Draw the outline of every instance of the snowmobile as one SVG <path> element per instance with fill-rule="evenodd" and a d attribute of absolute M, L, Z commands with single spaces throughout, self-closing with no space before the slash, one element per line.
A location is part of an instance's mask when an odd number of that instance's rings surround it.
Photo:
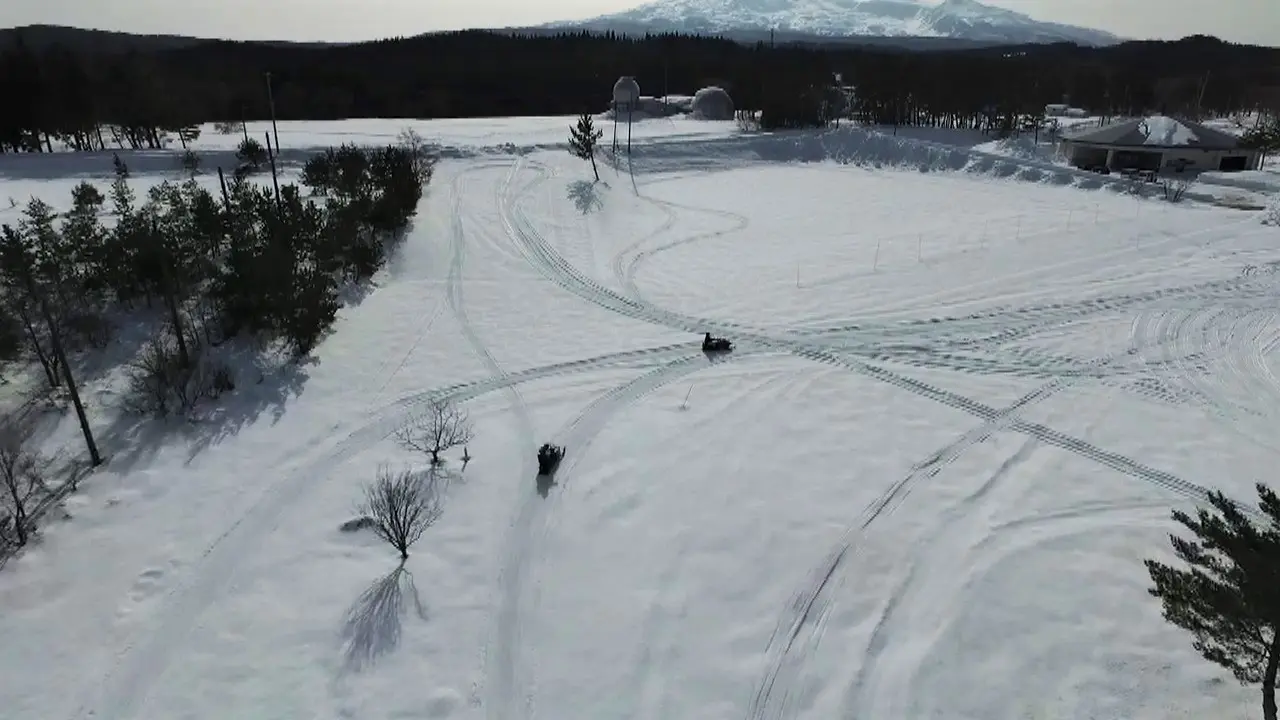
<path fill-rule="evenodd" d="M 539 472 L 539 476 L 548 476 L 554 473 L 564 455 L 565 450 L 562 446 L 558 446 L 550 443 L 545 443 L 538 450 L 537 457 Z"/>
<path fill-rule="evenodd" d="M 705 353 L 723 353 L 732 351 L 733 347 L 732 342 L 725 338 L 720 338 L 714 337 L 707 331 L 702 342 L 702 351 Z"/>

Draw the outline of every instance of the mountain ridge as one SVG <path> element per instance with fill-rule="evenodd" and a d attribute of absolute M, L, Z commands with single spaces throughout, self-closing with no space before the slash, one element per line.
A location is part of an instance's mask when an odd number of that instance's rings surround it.
<path fill-rule="evenodd" d="M 1105 31 L 1037 20 L 1018 12 L 990 6 L 975 0 L 946 0 L 936 5 L 917 0 L 656 0 L 629 10 L 581 20 L 566 20 L 541 25 L 548 28 L 580 28 L 605 31 L 640 25 L 662 32 L 709 34 L 771 30 L 825 37 L 930 37 L 998 44 L 1030 44 L 1068 42 L 1092 46 L 1107 46 L 1123 42 L 1120 37 Z"/>

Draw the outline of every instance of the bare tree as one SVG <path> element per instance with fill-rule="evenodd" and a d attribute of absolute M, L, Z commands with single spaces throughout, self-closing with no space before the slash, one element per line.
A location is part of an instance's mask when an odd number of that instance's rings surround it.
<path fill-rule="evenodd" d="M 8 520 L 0 523 L 0 539 L 19 547 L 27 543 L 30 531 L 30 512 L 39 495 L 47 490 L 42 473 L 45 462 L 28 448 L 32 428 L 13 419 L 4 419 L 0 424 L 0 488 L 3 492 L 0 504 L 8 515 Z"/>
<path fill-rule="evenodd" d="M 397 139 L 399 145 L 410 153 L 413 172 L 420 183 L 425 185 L 432 177 L 437 158 L 423 137 L 412 128 L 406 127 L 398 134 Z"/>
<path fill-rule="evenodd" d="M 426 530 L 438 520 L 442 513 L 441 492 L 434 473 L 418 474 L 408 469 L 394 472 L 385 467 L 379 469 L 376 480 L 365 488 L 365 500 L 359 512 L 372 519 L 374 532 L 400 552 L 401 560 L 408 559 L 408 548 L 416 542 Z"/>
<path fill-rule="evenodd" d="M 396 433 L 397 440 L 407 449 L 430 455 L 433 466 L 440 463 L 440 453 L 457 446 L 467 444 L 473 438 L 473 429 L 468 414 L 449 400 L 433 400 L 424 413 L 413 418 Z"/>

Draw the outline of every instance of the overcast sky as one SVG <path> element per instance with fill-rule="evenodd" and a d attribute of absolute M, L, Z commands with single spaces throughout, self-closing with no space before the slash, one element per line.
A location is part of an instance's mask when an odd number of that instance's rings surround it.
<path fill-rule="evenodd" d="M 353 41 L 447 29 L 514 26 L 600 15 L 643 4 L 642 0 L 0 0 L 0 28 L 32 24 L 53 24 L 148 33 L 175 34 L 240 39 Z M 1107 30 L 1129 38 L 1177 38 L 1197 32 L 1236 41 L 1280 46 L 1280 0 L 984 0 L 990 4 L 1025 12 L 1040 20 L 1062 22 Z"/>

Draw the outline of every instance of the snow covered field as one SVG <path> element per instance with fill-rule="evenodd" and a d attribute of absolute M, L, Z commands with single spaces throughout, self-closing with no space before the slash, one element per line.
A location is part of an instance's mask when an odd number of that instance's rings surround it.
<path fill-rule="evenodd" d="M 1257 698 L 1192 651 L 1188 637 L 1163 622 L 1141 560 L 1168 557 L 1169 509 L 1192 507 L 1206 486 L 1249 498 L 1280 452 L 1272 430 L 1280 413 L 1277 232 L 1254 213 L 1124 196 L 1108 180 L 1041 162 L 857 131 L 743 137 L 728 123 L 659 120 L 637 125 L 633 157 L 601 162 L 602 183 L 560 148 L 571 118 L 416 123 L 444 155 L 408 241 L 365 299 L 342 310 L 335 333 L 291 376 L 243 386 L 228 401 L 227 422 L 103 436 L 110 461 L 66 501 L 67 518 L 43 522 L 41 540 L 0 570 L 0 707 L 5 717 L 94 720 L 255 718 L 661 719 L 828 718 L 1252 718 Z M 442 394 L 462 402 L 477 423 L 471 461 L 451 487 L 444 514 L 397 573 L 395 553 L 369 536 L 338 532 L 379 464 L 417 462 L 389 438 L 416 405 Z M 79 177 L 107 177 L 111 158 L 0 158 L 0 198 L 39 195 L 62 207 Z M 403 125 L 392 120 L 280 125 L 286 163 L 333 142 L 390 142 Z M 534 449 L 551 440 L 569 452 L 546 498 L 535 487 Z M 736 339 L 735 353 L 711 363 L 696 346 L 704 329 Z M 85 389 L 94 423 L 113 428 L 112 387 Z M 174 152 L 129 159 L 137 174 L 178 175 Z M 236 139 L 207 131 L 196 146 L 213 159 Z M 77 453 L 74 419 L 67 418 L 48 442 Z"/>

